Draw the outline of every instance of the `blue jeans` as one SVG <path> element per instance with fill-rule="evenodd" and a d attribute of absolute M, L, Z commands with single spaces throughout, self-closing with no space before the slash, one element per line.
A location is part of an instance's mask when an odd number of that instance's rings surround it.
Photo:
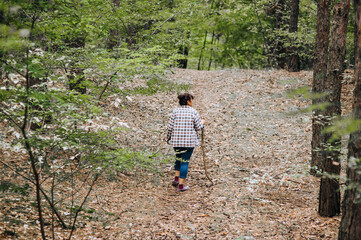
<path fill-rule="evenodd" d="M 176 153 L 176 160 L 174 166 L 174 170 L 179 171 L 180 171 L 180 178 L 185 179 L 187 175 L 188 171 L 188 169 L 189 161 L 193 152 L 194 148 L 194 147 L 189 148 L 181 147 L 174 147 L 174 149 Z"/>

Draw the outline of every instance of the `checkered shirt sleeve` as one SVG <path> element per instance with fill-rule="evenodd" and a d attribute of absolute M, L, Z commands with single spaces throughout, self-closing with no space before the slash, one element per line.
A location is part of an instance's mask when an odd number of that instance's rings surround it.
<path fill-rule="evenodd" d="M 198 135 L 196 131 L 198 131 L 204 128 L 199 113 L 195 109 L 191 107 L 186 105 L 187 106 L 182 106 L 174 110 L 169 120 L 167 131 L 167 136 L 166 140 L 174 147 L 194 147 L 199 145 L 199 140 Z"/>

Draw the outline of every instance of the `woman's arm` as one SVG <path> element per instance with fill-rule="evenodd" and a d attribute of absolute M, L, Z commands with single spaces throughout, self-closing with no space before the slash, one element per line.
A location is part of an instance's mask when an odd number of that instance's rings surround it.
<path fill-rule="evenodd" d="M 198 112 L 195 112 L 194 121 L 194 127 L 196 131 L 198 131 L 202 129 L 204 129 L 204 120 L 201 120 L 200 116 Z"/>
<path fill-rule="evenodd" d="M 167 128 L 167 133 L 166 142 L 169 144 L 170 139 L 171 141 L 171 136 L 173 131 L 174 125 L 174 114 L 173 112 L 169 120 L 169 122 Z"/>

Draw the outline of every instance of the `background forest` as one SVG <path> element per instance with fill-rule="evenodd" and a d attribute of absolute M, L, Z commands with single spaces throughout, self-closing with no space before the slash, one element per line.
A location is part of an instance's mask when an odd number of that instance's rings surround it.
<path fill-rule="evenodd" d="M 0 179 L 0 199 L 3 209 L 0 216 L 2 223 L 0 237 L 28 239 L 33 238 L 71 239 L 75 231 L 84 226 L 78 223 L 80 218 L 91 219 L 94 208 L 85 208 L 98 181 L 119 181 L 118 177 L 139 174 L 163 176 L 164 172 L 160 168 L 172 161 L 168 155 L 161 152 L 155 142 L 142 145 L 128 144 L 141 133 L 135 131 L 129 123 L 134 99 L 157 94 L 174 94 L 187 91 L 192 87 L 188 82 L 172 81 L 169 76 L 180 69 L 217 71 L 235 69 L 254 70 L 275 69 L 293 72 L 313 70 L 316 41 L 318 5 L 325 1 L 303 0 L 136 0 L 5 0 L 0 3 Z M 355 45 L 355 5 L 347 1 L 332 1 L 326 9 L 332 9 L 339 3 L 348 2 L 349 10 L 346 30 L 344 68 L 353 69 L 355 64 L 355 47 L 347 47 Z M 357 129 L 359 122 L 341 122 L 332 131 L 344 136 Z M 37 231 L 30 237 L 16 231 L 19 226 L 29 225 Z M 325 105 L 320 105 L 320 96 L 311 95 L 317 114 L 325 110 Z M 330 179 L 337 179 L 338 190 L 339 172 L 330 171 Z M 308 87 L 298 90 L 295 95 L 307 95 Z M 158 121 L 159 129 L 152 132 L 161 135 L 163 122 Z M 322 92 L 328 88 L 318 89 L 313 86 L 315 92 Z M 30 207 L 32 217 L 25 215 Z M 324 141 L 333 140 L 331 133 Z M 348 131 L 340 131 L 346 123 Z M 339 212 L 322 216 L 336 216 Z M 109 216 L 115 215 L 106 211 Z"/>

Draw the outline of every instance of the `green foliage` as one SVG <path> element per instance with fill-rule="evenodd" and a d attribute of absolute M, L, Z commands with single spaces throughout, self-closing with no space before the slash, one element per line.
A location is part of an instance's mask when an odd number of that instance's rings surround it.
<path fill-rule="evenodd" d="M 332 123 L 323 130 L 323 133 L 331 134 L 332 135 L 329 141 L 333 142 L 339 139 L 343 136 L 350 135 L 350 134 L 361 130 L 361 119 L 355 119 L 350 115 L 343 117 L 330 117 L 328 120 Z M 327 92 L 317 93 L 313 93 L 307 86 L 306 86 L 295 89 L 288 92 L 288 96 L 291 98 L 299 97 L 307 100 L 322 99 L 330 94 Z M 316 104 L 312 104 L 305 108 L 300 111 L 303 112 L 310 112 L 318 110 L 323 111 L 327 109 L 327 107 L 331 106 L 331 103 L 327 102 L 328 101 L 324 101 Z M 329 150 L 334 150 L 333 148 Z"/>
<path fill-rule="evenodd" d="M 297 97 L 301 97 L 307 100 L 311 100 L 320 99 L 328 95 L 328 93 L 326 92 L 312 92 L 310 88 L 308 86 L 304 86 L 296 89 L 293 89 L 287 92 L 288 96 L 288 97 L 293 98 Z"/>
<path fill-rule="evenodd" d="M 158 91 L 181 91 L 190 87 L 176 84 L 163 80 L 170 66 L 174 66 L 179 56 L 176 46 L 164 37 L 170 38 L 171 33 L 161 31 L 162 25 L 167 23 L 173 14 L 166 1 L 155 4 L 149 1 L 119 1 L 120 6 L 114 5 L 114 1 L 93 0 L 71 1 L 45 1 L 8 1 L 0 4 L 0 10 L 3 17 L 0 23 L 0 71 L 2 78 L 0 82 L 0 120 L 3 127 L 0 132 L 0 148 L 4 154 L 18 159 L 15 165 L 4 170 L 25 174 L 26 179 L 30 179 L 35 183 L 36 174 L 27 174 L 36 171 L 41 174 L 41 199 L 48 200 L 41 203 L 52 210 L 63 212 L 69 209 L 71 218 L 66 220 L 62 225 L 72 225 L 75 217 L 81 211 L 85 214 L 91 214 L 93 210 L 84 210 L 83 201 L 87 195 L 73 197 L 72 192 L 79 188 L 91 191 L 92 182 L 101 174 L 117 171 L 127 172 L 135 170 L 156 171 L 163 158 L 156 153 L 144 151 L 119 144 L 117 137 L 129 133 L 129 127 L 114 114 L 103 109 L 99 101 L 114 93 L 126 96 L 133 94 L 153 94 Z M 8 193 L 28 194 L 27 184 L 22 187 L 2 181 L 0 188 Z M 146 86 L 134 89 L 124 88 L 123 84 L 140 79 L 146 81 Z M 49 200 L 53 192 L 56 203 L 56 209 Z M 61 213 L 57 217 L 61 220 Z"/>
<path fill-rule="evenodd" d="M 277 11 L 274 13 L 270 13 L 275 6 L 276 2 L 260 0 L 254 1 L 242 0 L 244 1 L 203 1 L 203 8 L 192 8 L 192 12 L 197 14 L 197 18 L 192 18 L 187 21 L 187 26 L 183 27 L 188 30 L 188 37 L 191 42 L 183 41 L 183 44 L 191 47 L 189 58 L 191 68 L 196 68 L 200 60 L 202 70 L 211 64 L 215 68 L 235 67 L 244 68 L 263 68 L 273 62 L 277 62 L 277 59 L 287 56 L 287 52 L 292 46 L 301 59 L 301 65 L 304 69 L 312 67 L 313 51 L 314 47 L 316 14 L 317 7 L 315 1 L 301 1 L 298 25 L 298 31 L 294 33 L 289 33 L 289 20 L 290 10 L 286 2 L 285 11 L 281 11 L 282 19 L 280 26 L 276 26 L 276 17 Z M 188 19 L 189 14 L 182 19 Z"/>
<path fill-rule="evenodd" d="M 123 172 L 133 169 L 135 166 L 137 170 L 157 171 L 156 167 L 160 162 L 160 155 L 156 153 L 140 151 L 136 152 L 130 149 L 122 149 L 109 151 L 104 155 L 102 159 L 105 159 L 109 161 L 104 161 L 102 166 L 111 171 L 116 170 Z"/>
<path fill-rule="evenodd" d="M 86 188 L 90 189 L 91 181 L 104 172 L 143 170 L 155 172 L 163 160 L 159 154 L 119 144 L 117 136 L 131 134 L 128 126 L 113 113 L 102 108 L 102 100 L 111 95 L 124 96 L 139 94 L 153 94 L 159 91 L 187 91 L 191 86 L 177 84 L 164 80 L 169 68 L 176 66 L 179 59 L 188 59 L 190 68 L 197 68 L 200 61 L 200 69 L 233 67 L 246 68 L 257 68 L 268 66 L 269 57 L 276 58 L 274 50 L 281 37 L 284 48 L 296 46 L 303 61 L 311 60 L 315 30 L 316 5 L 314 1 L 301 1 L 298 33 L 289 34 L 287 22 L 288 10 L 283 25 L 276 29 L 273 17 L 266 13 L 271 1 L 193 0 L 170 1 L 128 0 L 121 1 L 107 0 L 69 0 L 37 1 L 9 0 L 0 3 L 0 119 L 2 126 L 0 133 L 0 147 L 4 155 L 14 157 L 18 160 L 12 167 L 19 173 L 31 173 L 35 170 L 42 174 L 42 199 L 55 192 L 56 209 L 47 200 L 44 204 L 51 209 L 70 210 L 70 215 L 82 211 L 90 215 L 92 210 L 83 210 L 81 198 L 72 199 L 74 189 Z M 0 190 L 9 193 L 28 194 L 30 187 L 25 184 L 16 185 L 2 180 Z M 358 123 L 345 123 L 338 126 L 341 135 L 359 128 Z M 144 80 L 144 86 L 131 88 L 126 86 L 130 82 Z M 293 94 L 303 94 L 312 99 L 321 96 L 310 94 L 306 88 Z M 182 54 L 181 49 L 189 49 L 188 55 Z M 27 174 L 27 178 L 33 178 L 36 174 Z"/>
<path fill-rule="evenodd" d="M 351 117 L 342 117 L 344 118 L 334 119 L 334 120 L 332 125 L 326 128 L 324 132 L 327 133 L 331 133 L 332 135 L 330 141 L 333 141 L 339 139 L 340 137 L 348 135 L 354 132 L 359 131 L 361 130 L 361 120 L 359 119 L 355 119 Z"/>

